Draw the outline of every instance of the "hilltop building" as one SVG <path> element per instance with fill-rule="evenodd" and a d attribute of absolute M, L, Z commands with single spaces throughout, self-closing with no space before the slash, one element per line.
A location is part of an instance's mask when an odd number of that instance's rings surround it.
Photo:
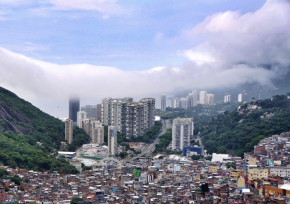
<path fill-rule="evenodd" d="M 242 102 L 242 93 L 241 93 L 239 94 L 238 95 L 238 102 Z"/>
<path fill-rule="evenodd" d="M 172 98 L 171 101 L 171 107 L 174 108 L 179 108 L 179 98 Z"/>
<path fill-rule="evenodd" d="M 173 120 L 172 131 L 172 150 L 183 150 L 183 147 L 187 147 L 190 146 L 190 136 L 193 135 L 193 131 L 194 127 L 193 118 L 177 118 Z"/>
<path fill-rule="evenodd" d="M 73 121 L 71 119 L 67 119 L 65 122 L 65 139 L 69 142 L 67 143 L 71 144 L 73 140 Z"/>
<path fill-rule="evenodd" d="M 231 102 L 231 95 L 225 95 L 224 98 L 224 103 L 229 102 Z"/>

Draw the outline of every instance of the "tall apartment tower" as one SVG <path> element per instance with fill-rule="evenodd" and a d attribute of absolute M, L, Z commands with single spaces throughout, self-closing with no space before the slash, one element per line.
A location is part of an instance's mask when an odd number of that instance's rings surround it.
<path fill-rule="evenodd" d="M 166 111 L 166 96 L 167 95 L 163 94 L 161 96 L 161 111 Z"/>
<path fill-rule="evenodd" d="M 155 124 L 155 99 L 153 98 L 144 98 L 139 101 L 143 106 L 144 111 L 143 115 L 143 119 L 144 123 L 143 130 L 148 130 L 152 128 Z M 142 118 L 142 115 L 141 116 Z M 142 124 L 141 125 L 142 127 Z"/>
<path fill-rule="evenodd" d="M 77 126 L 80 128 L 82 128 L 83 120 L 87 118 L 87 112 L 83 111 L 78 111 L 77 114 Z"/>
<path fill-rule="evenodd" d="M 102 104 L 97 104 L 97 115 L 96 120 L 97 120 L 101 121 L 102 119 L 101 120 L 102 116 Z"/>
<path fill-rule="evenodd" d="M 67 119 L 66 121 L 65 119 L 65 139 L 69 142 L 67 143 L 71 144 L 73 140 L 73 121 L 71 119 Z"/>
<path fill-rule="evenodd" d="M 174 108 L 179 108 L 179 100 L 181 99 L 177 98 L 172 98 L 171 101 L 171 107 Z"/>
<path fill-rule="evenodd" d="M 193 118 L 177 118 L 173 120 L 172 131 L 172 150 L 183 150 L 183 147 L 187 147 L 190 146 L 190 136 L 193 135 L 193 131 L 194 127 Z"/>
<path fill-rule="evenodd" d="M 95 122 L 94 120 L 92 131 L 92 142 L 94 143 L 103 144 L 104 142 L 104 127 L 100 121 L 96 120 Z"/>
<path fill-rule="evenodd" d="M 199 98 L 200 105 L 201 104 L 208 104 L 207 97 L 207 91 L 200 91 Z"/>
<path fill-rule="evenodd" d="M 232 101 L 231 100 L 231 95 L 225 95 L 224 98 L 224 103 Z"/>
<path fill-rule="evenodd" d="M 197 106 L 198 96 L 198 91 L 197 90 L 193 90 L 192 93 L 193 95 L 191 103 L 191 107 L 193 107 Z"/>
<path fill-rule="evenodd" d="M 238 95 L 238 102 L 242 102 L 242 93 L 241 93 L 239 94 Z"/>
<path fill-rule="evenodd" d="M 213 94 L 207 94 L 207 100 L 209 105 L 214 105 L 215 97 L 215 95 Z"/>
<path fill-rule="evenodd" d="M 117 127 L 113 126 L 109 126 L 108 129 L 108 154 L 111 155 L 116 155 L 118 153 L 117 150 Z"/>
<path fill-rule="evenodd" d="M 189 99 L 187 98 L 180 98 L 179 105 L 180 108 L 184 109 L 188 109 L 189 107 Z"/>
<path fill-rule="evenodd" d="M 81 106 L 81 111 L 85 111 L 87 114 L 87 118 L 96 118 L 97 116 L 97 105 L 87 105 L 82 107 Z"/>
<path fill-rule="evenodd" d="M 77 113 L 80 109 L 80 99 L 77 97 L 70 97 L 69 102 L 69 120 L 70 118 L 73 122 L 77 122 Z"/>

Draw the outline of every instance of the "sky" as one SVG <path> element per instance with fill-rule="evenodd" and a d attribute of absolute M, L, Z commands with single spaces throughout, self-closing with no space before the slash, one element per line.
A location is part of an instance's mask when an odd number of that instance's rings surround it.
<path fill-rule="evenodd" d="M 70 95 L 80 95 L 82 105 L 97 104 L 105 97 L 133 97 L 136 101 L 145 97 L 156 98 L 156 108 L 160 107 L 160 95 L 165 93 L 169 97 L 185 90 L 203 90 L 230 87 L 248 82 L 257 82 L 261 84 L 270 84 L 272 80 L 285 74 L 288 70 L 290 62 L 290 0 L 187 0 L 179 1 L 175 0 L 145 1 L 128 0 L 124 1 L 108 0 L 0 0 L 0 86 L 7 88 L 47 113 L 62 118 L 68 116 L 68 99 Z M 271 64 L 270 68 L 264 67 Z"/>

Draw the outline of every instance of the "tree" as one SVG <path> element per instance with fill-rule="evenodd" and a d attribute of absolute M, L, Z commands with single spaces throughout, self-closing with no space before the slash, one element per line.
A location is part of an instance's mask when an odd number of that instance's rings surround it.
<path fill-rule="evenodd" d="M 78 197 L 73 197 L 70 203 L 71 204 L 76 204 L 80 201 L 83 201 L 83 199 Z"/>
<path fill-rule="evenodd" d="M 209 183 L 204 183 L 206 184 L 202 184 L 200 187 L 201 191 L 204 193 L 209 191 L 208 184 Z"/>

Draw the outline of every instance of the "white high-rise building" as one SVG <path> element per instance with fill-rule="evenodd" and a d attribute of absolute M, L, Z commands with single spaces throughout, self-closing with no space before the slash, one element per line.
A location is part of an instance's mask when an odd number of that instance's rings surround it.
<path fill-rule="evenodd" d="M 135 136 L 142 136 L 145 132 L 145 131 L 150 129 L 154 126 L 155 122 L 155 99 L 151 98 L 146 98 L 142 99 L 138 102 L 133 102 L 133 98 L 113 99 L 109 98 L 105 98 L 102 102 L 102 121 L 104 125 L 113 126 L 117 127 L 117 130 L 128 137 Z"/>
<path fill-rule="evenodd" d="M 232 101 L 231 100 L 231 95 L 225 95 L 224 98 L 224 103 Z"/>
<path fill-rule="evenodd" d="M 214 105 L 215 97 L 215 95 L 213 94 L 207 94 L 207 101 L 209 105 Z"/>
<path fill-rule="evenodd" d="M 172 98 L 171 101 L 171 107 L 174 108 L 179 108 L 179 98 Z"/>
<path fill-rule="evenodd" d="M 194 118 L 177 118 L 173 120 L 172 131 L 172 150 L 183 150 L 183 146 L 184 147 L 190 146 L 190 136 L 193 135 L 194 126 L 193 119 Z"/>
<path fill-rule="evenodd" d="M 92 142 L 94 143 L 103 144 L 104 142 L 104 127 L 100 121 L 96 120 L 95 122 L 94 120 L 92 131 Z"/>
<path fill-rule="evenodd" d="M 180 103 L 179 107 L 183 109 L 188 109 L 189 105 L 189 99 L 187 98 L 180 98 L 179 105 Z"/>
<path fill-rule="evenodd" d="M 65 119 L 65 139 L 69 142 L 67 143 L 71 144 L 73 140 L 73 121 L 71 119 L 67 119 L 66 121 Z"/>
<path fill-rule="evenodd" d="M 87 118 L 87 113 L 84 111 L 78 111 L 77 114 L 77 126 L 80 128 L 82 128 L 82 124 L 83 120 Z"/>
<path fill-rule="evenodd" d="M 197 90 L 193 90 L 192 92 L 193 96 L 191 103 L 191 107 L 193 107 L 197 106 L 198 96 L 198 91 Z"/>
<path fill-rule="evenodd" d="M 199 96 L 199 103 L 202 104 L 208 104 L 207 97 L 207 91 L 200 91 Z"/>
<path fill-rule="evenodd" d="M 167 95 L 163 94 L 161 96 L 161 111 L 166 111 L 166 96 Z"/>
<path fill-rule="evenodd" d="M 241 93 L 239 94 L 238 95 L 238 102 L 242 102 L 242 93 Z"/>
<path fill-rule="evenodd" d="M 81 106 L 81 111 L 85 111 L 87 114 L 87 118 L 96 118 L 97 116 L 97 105 L 87 105 L 82 107 Z"/>
<path fill-rule="evenodd" d="M 117 150 L 117 127 L 113 126 L 109 126 L 108 129 L 108 154 L 111 155 L 116 155 L 118 153 Z"/>

